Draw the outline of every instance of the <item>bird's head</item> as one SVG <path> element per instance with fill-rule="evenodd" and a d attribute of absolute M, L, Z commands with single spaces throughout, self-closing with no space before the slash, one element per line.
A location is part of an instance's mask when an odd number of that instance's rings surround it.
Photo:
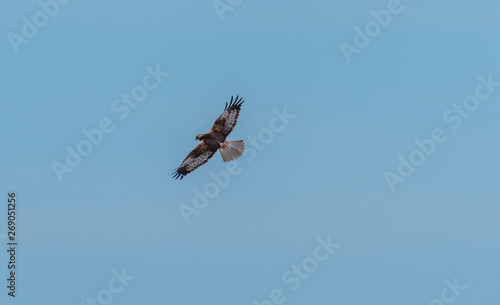
<path fill-rule="evenodd" d="M 201 141 L 202 139 L 203 134 L 198 134 L 195 139 Z"/>

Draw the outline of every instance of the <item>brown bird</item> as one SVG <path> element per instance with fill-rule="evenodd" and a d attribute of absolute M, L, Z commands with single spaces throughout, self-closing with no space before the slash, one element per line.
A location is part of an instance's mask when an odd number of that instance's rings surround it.
<path fill-rule="evenodd" d="M 198 134 L 196 137 L 200 142 L 187 156 L 178 168 L 174 170 L 173 178 L 182 180 L 184 176 L 188 174 L 204 164 L 219 150 L 224 161 L 228 162 L 236 159 L 242 155 L 245 148 L 245 144 L 243 140 L 235 141 L 226 141 L 227 136 L 230 134 L 236 125 L 243 100 L 237 96 L 236 99 L 231 98 L 230 102 L 226 104 L 224 111 L 216 120 L 209 132 L 205 134 Z"/>

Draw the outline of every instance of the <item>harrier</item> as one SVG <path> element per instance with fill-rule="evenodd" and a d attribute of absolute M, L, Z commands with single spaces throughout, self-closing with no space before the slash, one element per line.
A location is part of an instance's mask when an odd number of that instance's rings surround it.
<path fill-rule="evenodd" d="M 204 164 L 219 150 L 225 163 L 236 159 L 242 155 L 245 148 L 245 144 L 243 140 L 237 141 L 226 141 L 227 136 L 230 134 L 236 125 L 243 100 L 237 96 L 236 99 L 231 98 L 230 102 L 226 104 L 224 111 L 216 120 L 209 132 L 205 134 L 198 134 L 195 139 L 201 141 L 187 156 L 178 168 L 174 170 L 173 178 L 182 180 L 184 176 L 188 174 Z"/>

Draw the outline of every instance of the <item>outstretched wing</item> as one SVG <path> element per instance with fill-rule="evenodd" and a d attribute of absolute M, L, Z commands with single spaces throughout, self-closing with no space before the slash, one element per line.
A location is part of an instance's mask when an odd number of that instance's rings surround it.
<path fill-rule="evenodd" d="M 173 177 L 174 179 L 178 179 L 178 177 L 181 181 L 183 177 L 196 169 L 207 162 L 215 153 L 217 150 L 212 148 L 208 146 L 202 141 L 189 153 L 178 168 L 174 170 Z"/>
<path fill-rule="evenodd" d="M 232 96 L 229 105 L 226 101 L 226 105 L 224 111 L 217 119 L 210 130 L 210 132 L 214 132 L 221 133 L 226 137 L 230 134 L 236 125 L 239 115 L 241 108 L 241 106 L 244 101 L 238 96 L 234 100 Z"/>

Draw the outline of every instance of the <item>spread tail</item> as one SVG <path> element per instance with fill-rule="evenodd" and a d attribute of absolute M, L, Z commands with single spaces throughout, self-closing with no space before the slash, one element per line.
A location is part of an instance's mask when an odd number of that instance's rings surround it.
<path fill-rule="evenodd" d="M 240 141 L 227 141 L 222 145 L 220 149 L 219 149 L 224 162 L 228 162 L 236 159 L 240 157 L 243 153 L 245 148 L 245 144 L 243 140 L 238 140 Z"/>

